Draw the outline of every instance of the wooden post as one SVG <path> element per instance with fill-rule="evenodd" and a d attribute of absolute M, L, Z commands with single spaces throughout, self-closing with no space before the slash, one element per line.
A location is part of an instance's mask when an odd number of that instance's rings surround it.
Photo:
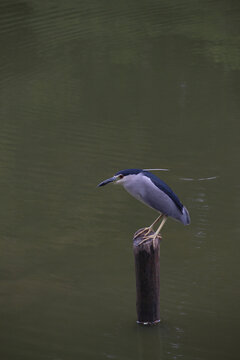
<path fill-rule="evenodd" d="M 133 249 L 135 260 L 136 284 L 136 292 L 137 298 L 136 302 L 137 312 L 137 323 L 147 325 L 156 324 L 160 322 L 160 249 L 159 237 L 154 241 L 150 239 L 142 243 L 140 242 L 144 239 L 144 234 L 136 235 L 143 229 L 139 229 L 135 235 L 136 237 L 133 241 Z M 150 235 L 155 234 L 152 231 Z"/>

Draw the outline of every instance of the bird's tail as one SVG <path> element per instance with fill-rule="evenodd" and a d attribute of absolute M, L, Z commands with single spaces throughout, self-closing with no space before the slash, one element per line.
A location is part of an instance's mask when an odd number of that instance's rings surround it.
<path fill-rule="evenodd" d="M 190 223 L 191 222 L 189 213 L 186 207 L 183 207 L 183 210 L 182 219 L 181 219 L 183 224 L 185 225 L 189 225 Z"/>

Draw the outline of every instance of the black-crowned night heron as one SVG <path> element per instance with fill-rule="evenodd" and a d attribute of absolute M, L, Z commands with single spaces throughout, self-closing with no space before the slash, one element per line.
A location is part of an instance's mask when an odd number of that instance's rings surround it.
<path fill-rule="evenodd" d="M 103 186 L 111 182 L 115 182 L 117 184 L 121 184 L 125 189 L 128 192 L 137 199 L 159 212 L 160 214 L 156 220 L 149 227 L 145 227 L 137 236 L 144 233 L 144 240 L 140 243 L 153 237 L 153 241 L 157 238 L 168 217 L 171 217 L 181 222 L 185 225 L 190 224 L 190 217 L 187 209 L 182 204 L 177 196 L 166 183 L 150 172 L 146 170 L 138 169 L 127 169 L 119 171 L 112 177 L 101 182 L 98 186 Z M 153 226 L 161 219 L 163 220 L 154 235 L 148 236 L 148 234 L 153 230 Z"/>

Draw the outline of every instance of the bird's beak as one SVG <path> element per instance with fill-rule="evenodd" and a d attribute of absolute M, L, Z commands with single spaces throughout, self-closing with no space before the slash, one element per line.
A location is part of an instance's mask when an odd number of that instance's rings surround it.
<path fill-rule="evenodd" d="M 116 176 L 114 176 L 112 177 L 101 182 L 101 183 L 96 186 L 100 187 L 103 186 L 111 182 L 114 182 L 116 180 Z"/>

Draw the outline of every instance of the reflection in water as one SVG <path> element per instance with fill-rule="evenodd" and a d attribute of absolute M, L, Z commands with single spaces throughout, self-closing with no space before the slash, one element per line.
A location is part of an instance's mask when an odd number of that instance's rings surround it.
<path fill-rule="evenodd" d="M 197 222 L 196 223 L 196 232 L 195 236 L 199 238 L 206 238 L 207 234 L 207 228 L 209 224 L 208 222 L 209 217 L 208 210 L 209 207 L 207 203 L 206 194 L 202 191 L 205 189 L 201 189 L 201 192 L 198 192 L 196 195 L 196 200 L 195 200 L 197 204 L 196 204 L 198 211 L 199 217 Z"/>
<path fill-rule="evenodd" d="M 238 278 L 239 264 L 238 176 L 239 130 L 239 18 L 238 3 L 229 1 L 196 3 L 191 1 L 165 1 L 104 3 L 100 2 L 49 2 L 25 1 L 11 2 L 3 0 L 0 7 L 0 42 L 1 46 L 0 69 L 0 180 L 1 184 L 0 227 L 0 265 L 1 359 L 8 359 L 146 359 L 234 359 L 238 358 L 239 290 Z M 176 191 L 189 209 L 193 223 L 187 229 L 172 220 L 164 230 L 161 248 L 161 323 L 158 327 L 142 328 L 135 324 L 135 285 L 131 238 L 136 229 L 151 222 L 154 214 L 119 189 L 111 189 L 102 196 L 95 188 L 104 174 L 130 167 L 172 169 L 161 173 L 160 177 Z"/>

